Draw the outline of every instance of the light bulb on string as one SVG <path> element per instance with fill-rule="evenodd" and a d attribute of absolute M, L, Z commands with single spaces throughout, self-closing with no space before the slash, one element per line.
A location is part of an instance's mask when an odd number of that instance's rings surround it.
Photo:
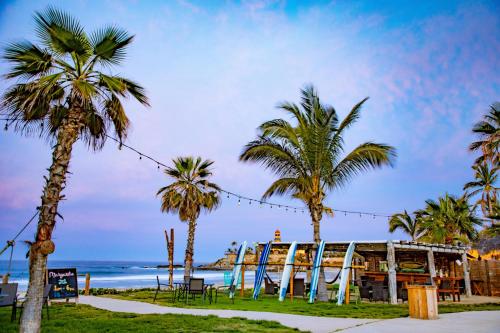
<path fill-rule="evenodd" d="M 142 155 L 140 153 L 139 158 L 141 161 L 142 159 Z"/>
<path fill-rule="evenodd" d="M 360 219 L 362 216 L 361 212 L 359 215 Z"/>
<path fill-rule="evenodd" d="M 5 131 L 8 131 L 8 121 L 6 121 L 4 128 Z"/>
<path fill-rule="evenodd" d="M 249 205 L 251 205 L 252 201 L 251 198 L 249 201 Z"/>
<path fill-rule="evenodd" d="M 238 205 L 239 207 L 241 203 L 241 199 L 238 199 Z"/>
<path fill-rule="evenodd" d="M 158 172 L 160 169 L 160 165 L 158 163 L 157 166 Z"/>

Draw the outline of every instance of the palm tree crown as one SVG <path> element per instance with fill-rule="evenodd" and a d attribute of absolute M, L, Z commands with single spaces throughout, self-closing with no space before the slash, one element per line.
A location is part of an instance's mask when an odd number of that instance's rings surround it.
<path fill-rule="evenodd" d="M 389 223 L 389 231 L 392 233 L 399 229 L 406 233 L 411 237 L 412 241 L 416 241 L 425 234 L 421 220 L 418 215 L 413 218 L 408 214 L 405 209 L 404 213 L 395 214 L 390 218 Z"/>
<path fill-rule="evenodd" d="M 195 159 L 191 157 L 181 157 L 173 160 L 174 168 L 165 168 L 165 173 L 176 181 L 169 185 L 161 188 L 156 195 L 161 195 L 161 208 L 162 212 L 171 213 L 178 213 L 181 221 L 196 220 L 199 216 L 202 209 L 208 212 L 218 207 L 220 200 L 219 192 L 220 188 L 215 184 L 208 181 L 208 179 L 212 174 L 210 167 L 214 161 L 206 160 L 204 161 L 199 157 Z"/>
<path fill-rule="evenodd" d="M 498 166 L 499 160 L 500 134 L 500 103 L 496 102 L 490 106 L 489 113 L 484 116 L 482 120 L 475 124 L 472 131 L 479 137 L 478 141 L 472 143 L 468 148 L 472 151 L 481 150 L 482 154 L 476 161 L 477 163 L 481 163 L 485 161 L 490 161 L 494 166 Z"/>
<path fill-rule="evenodd" d="M 63 126 L 71 121 L 77 124 L 79 135 L 91 148 L 98 149 L 102 147 L 106 139 L 106 135 L 112 125 L 117 137 L 122 140 L 126 135 L 129 122 L 120 99 L 131 95 L 142 104 L 149 105 L 143 88 L 129 79 L 108 73 L 111 66 L 120 64 L 125 55 L 126 48 L 134 38 L 125 31 L 113 26 L 100 29 L 91 34 L 87 35 L 78 21 L 67 14 L 49 6 L 45 12 L 35 14 L 36 28 L 41 44 L 34 44 L 27 41 L 9 44 L 5 51 L 4 59 L 13 64 L 11 69 L 5 76 L 10 79 L 17 79 L 18 83 L 10 87 L 4 94 L 2 100 L 2 113 L 7 116 L 17 129 L 26 134 L 39 134 L 53 138 Z"/>
<path fill-rule="evenodd" d="M 467 196 L 457 197 L 447 194 L 443 197 L 441 197 L 436 201 L 430 199 L 426 201 L 426 207 L 422 210 L 416 212 L 421 216 L 423 228 L 426 230 L 426 234 L 421 239 L 425 241 L 435 243 L 442 243 L 451 244 L 457 241 L 467 243 L 476 239 L 478 234 L 477 227 L 482 226 L 482 221 L 478 219 L 475 213 L 475 207 L 469 204 Z"/>
<path fill-rule="evenodd" d="M 266 191 L 263 195 L 263 200 L 275 194 L 281 195 L 288 194 L 303 201 L 309 208 L 313 217 L 313 222 L 319 222 L 324 211 L 332 212 L 322 204 L 328 191 L 344 186 L 356 175 L 368 169 L 379 167 L 386 165 L 391 165 L 396 154 L 393 147 L 383 144 L 367 142 L 360 145 L 343 157 L 340 156 L 344 151 L 344 132 L 359 119 L 361 107 L 367 98 L 355 105 L 344 120 L 339 121 L 336 110 L 331 106 L 321 103 L 317 93 L 313 86 L 307 86 L 302 91 L 302 100 L 300 106 L 286 102 L 277 106 L 295 119 L 295 125 L 283 119 L 277 119 L 265 122 L 259 128 L 259 135 L 257 139 L 248 143 L 240 156 L 240 160 L 258 162 L 274 172 L 279 178 Z"/>
<path fill-rule="evenodd" d="M 474 196 L 481 193 L 481 198 L 477 202 L 481 207 L 484 216 L 494 216 L 494 209 L 497 199 L 497 192 L 498 188 L 495 185 L 498 177 L 497 172 L 499 167 L 490 168 L 486 162 L 481 164 L 477 164 L 472 167 L 475 172 L 475 181 L 466 183 L 463 189 L 465 190 L 472 189 L 468 196 Z"/>

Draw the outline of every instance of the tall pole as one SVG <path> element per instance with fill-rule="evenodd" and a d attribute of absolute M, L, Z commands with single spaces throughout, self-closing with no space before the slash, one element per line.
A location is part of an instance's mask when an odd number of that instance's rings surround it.
<path fill-rule="evenodd" d="M 391 304 L 397 304 L 397 287 L 396 268 L 395 249 L 394 245 L 392 241 L 388 241 L 387 246 L 387 250 L 388 272 L 388 280 L 389 298 Z"/>
<path fill-rule="evenodd" d="M 170 230 L 170 240 L 168 235 L 167 230 L 164 230 L 166 242 L 167 244 L 168 259 L 169 265 L 169 285 L 172 289 L 173 285 L 173 273 L 174 243 L 174 230 L 172 227 Z"/>

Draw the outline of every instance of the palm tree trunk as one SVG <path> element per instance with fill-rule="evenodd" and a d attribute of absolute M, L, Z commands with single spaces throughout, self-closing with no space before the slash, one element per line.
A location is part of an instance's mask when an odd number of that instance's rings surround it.
<path fill-rule="evenodd" d="M 321 240 L 320 235 L 320 222 L 322 218 L 322 211 L 321 207 L 311 206 L 310 209 L 311 219 L 312 217 L 313 230 L 314 246 L 313 244 L 314 253 L 316 253 L 318 244 Z M 328 302 L 328 294 L 326 286 L 325 274 L 323 266 L 321 267 L 318 281 L 318 288 L 317 297 L 318 301 L 324 302 Z"/>
<path fill-rule="evenodd" d="M 184 271 L 184 276 L 185 280 L 189 278 L 193 264 L 194 247 L 194 243 L 196 224 L 196 220 L 193 219 L 189 221 L 188 233 L 187 244 L 185 252 Z"/>
<path fill-rule="evenodd" d="M 46 181 L 43 192 L 36 235 L 35 242 L 31 244 L 29 254 L 30 275 L 27 293 L 21 320 L 20 329 L 20 333 L 36 333 L 40 332 L 41 322 L 41 314 L 43 302 L 43 294 L 45 274 L 48 255 L 54 251 L 55 247 L 51 239 L 52 232 L 55 227 L 58 204 L 62 197 L 61 192 L 65 187 L 67 170 L 69 165 L 73 144 L 77 141 L 80 128 L 79 121 L 75 118 L 67 119 L 67 123 L 61 126 L 57 136 L 57 142 L 53 149 L 52 158 L 52 164 L 49 170 L 49 177 L 44 177 Z"/>

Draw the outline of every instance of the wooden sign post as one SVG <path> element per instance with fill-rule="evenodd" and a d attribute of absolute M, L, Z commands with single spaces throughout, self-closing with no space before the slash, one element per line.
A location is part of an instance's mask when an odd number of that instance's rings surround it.
<path fill-rule="evenodd" d="M 63 268 L 59 269 L 47 269 L 47 280 L 49 284 L 53 284 L 49 295 L 49 299 L 66 299 L 73 298 L 78 299 L 78 288 L 77 273 L 76 268 Z"/>

